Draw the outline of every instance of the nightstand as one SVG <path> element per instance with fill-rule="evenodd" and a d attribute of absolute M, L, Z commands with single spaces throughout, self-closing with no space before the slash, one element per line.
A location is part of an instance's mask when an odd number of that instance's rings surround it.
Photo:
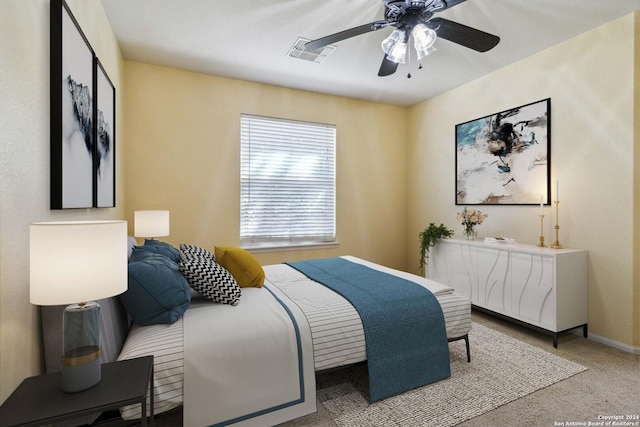
<path fill-rule="evenodd" d="M 94 414 L 132 404 L 142 403 L 142 426 L 147 426 L 146 399 L 149 394 L 151 426 L 154 426 L 153 399 L 153 355 L 138 358 L 103 364 L 101 381 L 94 387 L 78 393 L 65 393 L 62 389 L 60 372 L 31 377 L 24 380 L 0 408 L 0 426 L 40 426 L 71 419 L 80 416 Z"/>

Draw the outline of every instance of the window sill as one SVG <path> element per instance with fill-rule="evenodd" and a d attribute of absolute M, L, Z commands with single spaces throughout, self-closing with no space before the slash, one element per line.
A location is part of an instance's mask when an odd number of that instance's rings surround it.
<path fill-rule="evenodd" d="M 278 252 L 325 249 L 330 249 L 339 247 L 339 242 L 335 241 L 333 242 L 311 242 L 289 243 L 265 243 L 245 244 L 241 245 L 242 248 L 253 253 Z"/>

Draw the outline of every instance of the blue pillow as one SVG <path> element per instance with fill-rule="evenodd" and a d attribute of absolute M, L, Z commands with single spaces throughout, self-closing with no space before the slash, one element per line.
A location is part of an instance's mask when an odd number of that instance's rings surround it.
<path fill-rule="evenodd" d="M 160 247 L 148 246 L 135 246 L 129 259 L 129 263 L 137 261 L 140 261 L 149 257 L 153 257 L 160 256 L 170 261 L 175 262 L 169 257 L 168 257 Z"/>
<path fill-rule="evenodd" d="M 167 243 L 156 240 L 145 240 L 144 246 L 137 246 L 133 248 L 132 257 L 134 257 L 130 260 L 136 260 L 135 256 L 141 252 L 150 252 L 163 255 L 167 257 L 171 260 L 177 264 L 180 260 L 180 252 L 178 249 Z"/>
<path fill-rule="evenodd" d="M 143 326 L 155 324 L 170 324 L 178 320 L 190 305 L 191 293 L 189 285 L 184 276 L 180 273 L 178 265 L 165 256 L 158 254 L 146 254 L 143 258 L 128 264 L 128 290 L 119 296 L 125 308 L 136 323 Z"/>

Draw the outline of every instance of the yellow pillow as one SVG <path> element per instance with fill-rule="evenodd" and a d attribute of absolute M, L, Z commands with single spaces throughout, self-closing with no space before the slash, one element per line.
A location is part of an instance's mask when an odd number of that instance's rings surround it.
<path fill-rule="evenodd" d="M 261 265 L 250 252 L 238 247 L 227 247 L 215 246 L 215 252 L 216 262 L 221 265 L 231 273 L 241 287 L 262 287 L 265 279 L 265 274 Z"/>

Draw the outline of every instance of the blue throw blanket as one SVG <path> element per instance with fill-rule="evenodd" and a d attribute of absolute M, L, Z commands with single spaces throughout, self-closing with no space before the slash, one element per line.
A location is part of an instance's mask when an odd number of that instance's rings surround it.
<path fill-rule="evenodd" d="M 444 319 L 439 302 L 429 290 L 413 282 L 340 258 L 330 258 L 287 263 L 311 279 L 324 285 L 345 297 L 358 311 L 364 327 L 369 375 L 369 400 L 373 402 L 446 378 L 450 377 L 450 359 Z"/>

